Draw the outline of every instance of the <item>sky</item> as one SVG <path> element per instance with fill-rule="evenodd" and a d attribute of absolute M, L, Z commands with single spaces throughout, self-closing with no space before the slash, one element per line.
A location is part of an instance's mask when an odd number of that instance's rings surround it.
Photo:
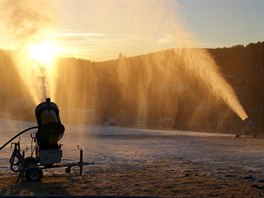
<path fill-rule="evenodd" d="M 263 16 L 264 10 L 264 0 L 192 0 L 178 0 L 182 17 L 182 19 L 186 25 L 189 31 L 193 31 L 205 47 L 216 47 L 231 46 L 237 44 L 243 44 L 245 45 L 251 42 L 263 41 L 263 28 L 264 20 Z"/>
<path fill-rule="evenodd" d="M 99 61 L 112 59 L 116 59 L 120 52 L 127 56 L 134 56 L 167 49 L 179 47 L 202 47 L 206 48 L 227 47 L 239 44 L 247 45 L 252 42 L 263 41 L 263 24 L 264 0 L 195 0 L 133 1 L 125 1 L 59 0 L 48 0 L 44 1 L 36 0 L 13 0 L 12 2 L 5 0 L 0 0 L 0 48 L 7 49 L 12 49 L 21 47 L 25 42 L 38 40 L 47 38 L 57 42 L 60 47 L 60 55 L 64 56 L 88 59 L 94 61 Z"/>

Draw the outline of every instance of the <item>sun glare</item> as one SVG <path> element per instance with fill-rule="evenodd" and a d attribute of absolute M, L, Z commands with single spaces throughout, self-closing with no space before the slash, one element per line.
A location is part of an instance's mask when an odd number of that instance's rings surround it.
<path fill-rule="evenodd" d="M 36 63 L 41 64 L 47 66 L 51 65 L 53 63 L 59 52 L 59 48 L 57 44 L 55 42 L 49 41 L 44 41 L 42 42 L 36 43 L 29 45 L 28 50 L 29 56 L 31 60 L 38 62 Z"/>

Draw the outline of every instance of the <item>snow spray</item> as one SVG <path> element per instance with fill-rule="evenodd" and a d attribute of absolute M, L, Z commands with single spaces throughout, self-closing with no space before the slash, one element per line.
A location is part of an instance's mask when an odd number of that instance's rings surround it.
<path fill-rule="evenodd" d="M 183 98 L 180 92 L 185 86 L 181 84 L 181 79 L 190 76 L 202 83 L 217 98 L 221 98 L 228 106 L 234 112 L 243 120 L 248 117 L 233 89 L 223 76 L 215 61 L 206 50 L 202 48 L 200 42 L 189 32 L 182 25 L 177 14 L 179 9 L 175 1 L 142 1 L 132 2 L 126 1 L 124 2 L 108 2 L 107 6 L 98 6 L 101 2 L 83 2 L 82 7 L 89 9 L 93 3 L 93 15 L 97 16 L 96 25 L 92 17 L 82 17 L 87 21 L 95 26 L 105 31 L 105 35 L 113 35 L 112 39 L 104 40 L 104 49 L 110 49 L 109 54 L 114 54 L 113 50 L 123 52 L 131 58 L 119 58 L 113 68 L 109 72 L 113 85 L 120 85 L 116 89 L 121 96 L 118 106 L 121 112 L 132 111 L 139 121 L 145 123 L 156 111 L 157 118 L 164 117 L 175 120 L 180 102 Z M 47 18 L 22 4 L 18 4 L 18 1 L 13 1 L 10 18 L 13 24 L 12 28 L 19 31 L 17 35 L 19 42 L 22 47 L 17 58 L 19 72 L 29 88 L 34 101 L 38 103 L 43 98 L 49 97 L 56 98 L 63 98 L 64 105 L 71 108 L 80 105 L 87 108 L 100 111 L 102 115 L 106 115 L 110 108 L 105 105 L 96 108 L 101 100 L 104 104 L 108 103 L 102 96 L 102 90 L 97 82 L 107 69 L 94 69 L 98 63 L 93 62 L 93 67 L 87 68 L 80 76 L 72 76 L 79 72 L 77 67 L 72 66 L 69 70 L 61 69 L 60 73 L 62 85 L 54 97 L 52 94 L 57 86 L 50 78 L 57 73 L 52 69 L 47 69 L 38 75 L 31 76 L 38 71 L 40 66 L 32 67 L 32 62 L 25 58 L 23 47 L 25 43 L 40 39 L 43 35 L 43 30 L 48 22 Z M 139 53 L 147 53 L 151 50 L 161 51 L 167 49 L 173 49 L 169 52 L 164 52 L 135 57 Z M 77 89 L 77 79 L 82 81 L 83 89 Z M 71 76 L 71 83 L 68 83 L 65 77 L 69 72 Z M 98 48 L 96 54 L 106 53 Z M 81 17 L 78 24 L 82 24 Z M 124 111 L 119 106 L 126 108 Z M 96 42 L 102 42 L 98 38 Z M 31 28 L 27 29 L 29 23 Z M 116 46 L 114 50 L 112 46 Z"/>
<path fill-rule="evenodd" d="M 13 36 L 12 45 L 14 49 L 14 53 L 13 58 L 17 68 L 17 70 L 22 80 L 22 84 L 26 86 L 34 104 L 38 104 L 41 101 L 43 101 L 53 93 L 54 89 L 54 82 L 53 78 L 56 72 L 52 65 L 45 65 L 40 63 L 36 60 L 31 58 L 29 53 L 34 53 L 34 49 L 29 49 L 33 44 L 42 40 L 46 38 L 47 34 L 46 30 L 51 24 L 51 20 L 48 18 L 50 17 L 48 11 L 50 9 L 41 8 L 39 3 L 22 2 L 17 0 L 13 0 L 11 1 L 7 1 L 3 4 L 5 12 L 5 23 L 6 29 L 8 29 Z M 40 8 L 41 10 L 47 10 L 44 12 L 39 12 Z M 41 4 L 43 7 L 48 4 Z M 41 56 L 46 56 L 42 52 Z"/>

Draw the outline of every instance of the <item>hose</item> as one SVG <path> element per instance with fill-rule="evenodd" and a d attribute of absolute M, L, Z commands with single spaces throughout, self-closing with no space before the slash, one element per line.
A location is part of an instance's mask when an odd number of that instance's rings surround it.
<path fill-rule="evenodd" d="M 16 138 L 24 133 L 33 129 L 37 129 L 39 127 L 37 126 L 33 126 L 35 127 L 31 127 L 26 129 L 22 131 L 16 135 L 3 145 L 0 149 L 1 150 L 5 147 L 12 141 Z"/>

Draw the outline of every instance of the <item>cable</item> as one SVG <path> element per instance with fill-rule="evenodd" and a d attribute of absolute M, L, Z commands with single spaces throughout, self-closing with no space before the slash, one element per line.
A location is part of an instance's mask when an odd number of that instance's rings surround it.
<path fill-rule="evenodd" d="M 12 141 L 19 136 L 28 131 L 33 129 L 37 129 L 39 127 L 37 126 L 33 126 L 35 127 L 31 127 L 26 129 L 22 131 L 12 138 L 1 147 L 0 150 L 1 150 L 5 147 Z"/>

